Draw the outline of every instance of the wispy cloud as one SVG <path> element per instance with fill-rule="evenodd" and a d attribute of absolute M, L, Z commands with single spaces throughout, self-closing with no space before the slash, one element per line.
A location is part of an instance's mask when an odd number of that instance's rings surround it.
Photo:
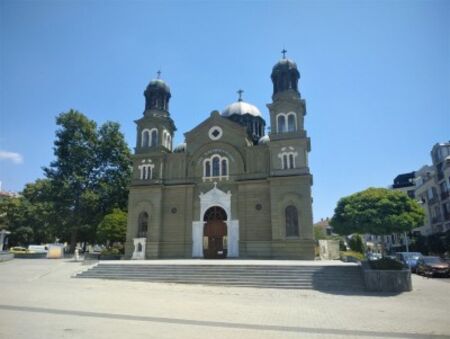
<path fill-rule="evenodd" d="M 0 150 L 0 161 L 4 160 L 8 160 L 13 162 L 15 164 L 19 164 L 23 163 L 23 157 L 22 155 L 18 153 Z"/>

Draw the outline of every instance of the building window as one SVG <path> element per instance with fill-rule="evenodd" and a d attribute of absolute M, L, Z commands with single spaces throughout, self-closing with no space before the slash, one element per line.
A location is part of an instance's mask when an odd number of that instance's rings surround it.
<path fill-rule="evenodd" d="M 149 217 L 147 212 L 142 212 L 139 214 L 138 221 L 138 232 L 137 236 L 140 238 L 145 237 L 147 237 L 148 225 L 148 221 Z"/>
<path fill-rule="evenodd" d="M 298 215 L 297 208 L 291 205 L 286 207 L 285 211 L 286 229 L 286 237 L 297 237 L 299 236 L 299 232 Z"/>
<path fill-rule="evenodd" d="M 150 136 L 150 131 L 147 129 L 146 129 L 142 131 L 142 137 L 141 146 L 143 147 L 147 147 L 149 146 Z"/>
<path fill-rule="evenodd" d="M 216 156 L 217 157 L 213 157 L 212 162 L 213 173 L 212 175 L 216 177 L 219 176 L 220 176 L 220 158 Z"/>
<path fill-rule="evenodd" d="M 157 129 L 153 129 L 151 132 L 151 141 L 150 146 L 152 147 L 156 147 L 158 144 L 158 131 Z"/>
<path fill-rule="evenodd" d="M 282 147 L 282 152 L 278 154 L 279 159 L 280 157 L 281 164 L 281 168 L 284 170 L 289 169 L 293 169 L 297 167 L 296 164 L 296 158 L 299 152 L 295 152 L 293 147 Z"/>
<path fill-rule="evenodd" d="M 203 164 L 204 164 L 203 174 L 204 176 L 203 180 L 209 180 L 213 178 L 217 178 L 220 180 L 224 179 L 228 179 L 229 172 L 228 163 L 228 159 L 216 154 L 204 160 Z"/>
<path fill-rule="evenodd" d="M 277 115 L 277 132 L 280 133 L 285 132 L 286 128 L 286 120 L 285 115 L 281 113 Z"/>
<path fill-rule="evenodd" d="M 290 112 L 286 114 L 285 113 L 281 113 L 277 114 L 277 120 L 276 118 L 277 124 L 277 131 L 278 133 L 291 132 L 295 132 L 297 129 L 297 117 L 295 113 L 294 112 Z"/>
<path fill-rule="evenodd" d="M 221 173 L 223 176 L 227 176 L 227 161 L 226 159 L 222 159 L 221 162 Z"/>
<path fill-rule="evenodd" d="M 153 178 L 153 173 L 154 163 L 153 165 L 150 159 L 148 164 L 144 163 L 138 166 L 140 173 L 140 179 L 143 180 L 149 180 Z M 146 161 L 144 160 L 143 160 L 144 162 Z"/>
<path fill-rule="evenodd" d="M 289 113 L 288 116 L 288 132 L 292 132 L 296 131 L 296 121 L 295 123 L 296 117 L 294 113 Z"/>
<path fill-rule="evenodd" d="M 171 146 L 172 142 L 171 141 L 171 137 L 170 133 L 166 130 L 163 131 L 162 145 L 168 149 L 171 150 Z"/>

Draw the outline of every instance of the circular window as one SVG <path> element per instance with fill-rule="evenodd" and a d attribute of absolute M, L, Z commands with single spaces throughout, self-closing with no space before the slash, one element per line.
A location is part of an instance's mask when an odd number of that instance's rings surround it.
<path fill-rule="evenodd" d="M 171 213 L 174 214 L 178 213 L 177 212 L 177 208 L 175 207 L 174 207 L 171 209 Z"/>
<path fill-rule="evenodd" d="M 262 209 L 262 205 L 258 203 L 258 205 L 257 203 L 255 207 L 256 209 L 256 210 L 260 211 Z"/>
<path fill-rule="evenodd" d="M 217 140 L 221 138 L 223 134 L 223 130 L 218 126 L 214 126 L 210 128 L 208 134 L 210 139 L 213 140 Z"/>

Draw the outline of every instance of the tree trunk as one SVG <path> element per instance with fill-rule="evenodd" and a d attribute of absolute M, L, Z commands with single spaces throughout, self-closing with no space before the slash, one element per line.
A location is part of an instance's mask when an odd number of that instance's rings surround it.
<path fill-rule="evenodd" d="M 78 229 L 75 226 L 71 231 L 71 235 L 70 244 L 69 253 L 74 253 L 75 251 L 76 246 L 77 242 Z"/>

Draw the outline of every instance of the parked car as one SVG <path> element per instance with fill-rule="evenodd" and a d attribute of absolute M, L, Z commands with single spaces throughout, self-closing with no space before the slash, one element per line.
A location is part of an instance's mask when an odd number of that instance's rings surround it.
<path fill-rule="evenodd" d="M 44 245 L 29 245 L 28 248 L 29 251 L 37 253 L 47 253 L 48 251 L 48 246 Z"/>
<path fill-rule="evenodd" d="M 424 256 L 418 260 L 417 268 L 416 273 L 420 274 L 432 276 L 449 276 L 450 274 L 449 264 L 440 258 L 435 256 Z"/>
<path fill-rule="evenodd" d="M 382 257 L 381 253 L 377 253 L 371 252 L 367 254 L 367 257 L 369 261 L 378 260 L 382 258 Z"/>
<path fill-rule="evenodd" d="M 396 259 L 403 263 L 406 266 L 410 268 L 412 272 L 415 272 L 416 270 L 417 265 L 418 261 L 422 256 L 423 255 L 419 252 L 397 252 L 396 255 Z"/>
<path fill-rule="evenodd" d="M 9 252 L 15 254 L 24 254 L 35 253 L 24 247 L 17 246 L 15 247 L 10 248 Z"/>

